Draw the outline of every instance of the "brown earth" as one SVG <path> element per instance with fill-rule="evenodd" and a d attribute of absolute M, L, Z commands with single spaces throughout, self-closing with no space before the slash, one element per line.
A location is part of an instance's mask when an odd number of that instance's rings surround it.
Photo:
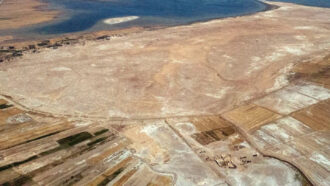
<path fill-rule="evenodd" d="M 46 4 L 38 0 L 4 0 L 0 6 L 0 32 L 1 30 L 10 29 L 16 29 L 22 27 L 40 23 L 53 20 L 56 16 L 58 12 L 52 11 L 44 11 Z"/>
<path fill-rule="evenodd" d="M 290 68 L 295 64 L 309 57 L 321 57 L 327 53 L 330 47 L 328 9 L 307 7 L 280 3 L 275 3 L 281 8 L 248 16 L 218 20 L 190 25 L 137 33 L 102 41 L 88 41 L 70 46 L 61 47 L 55 50 L 45 49 L 36 54 L 26 54 L 21 58 L 0 66 L 0 91 L 4 94 L 9 95 L 31 109 L 60 115 L 81 116 L 100 118 L 153 118 L 190 115 L 206 115 L 222 113 L 244 102 L 258 97 L 285 86 L 288 82 L 287 78 Z"/>

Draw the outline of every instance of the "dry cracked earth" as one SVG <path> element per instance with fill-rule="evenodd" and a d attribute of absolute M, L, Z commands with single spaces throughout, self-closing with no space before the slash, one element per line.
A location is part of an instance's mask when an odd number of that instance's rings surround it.
<path fill-rule="evenodd" d="M 181 185 L 282 185 L 312 185 L 325 186 L 330 185 L 330 9 L 308 7 L 283 3 L 272 3 L 279 8 L 246 16 L 129 34 L 121 37 L 113 37 L 109 40 L 86 40 L 57 48 L 42 48 L 36 52 L 25 51 L 22 56 L 0 63 L 0 184 L 7 185 Z"/>

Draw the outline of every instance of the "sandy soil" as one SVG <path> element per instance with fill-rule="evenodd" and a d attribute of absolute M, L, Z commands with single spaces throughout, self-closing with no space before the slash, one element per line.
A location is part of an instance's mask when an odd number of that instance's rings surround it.
<path fill-rule="evenodd" d="M 55 11 L 44 11 L 42 10 L 45 5 L 45 3 L 43 3 L 38 0 L 5 0 L 1 3 L 0 8 L 0 30 L 9 29 L 16 29 L 22 27 L 49 21 L 55 18 L 57 14 Z"/>

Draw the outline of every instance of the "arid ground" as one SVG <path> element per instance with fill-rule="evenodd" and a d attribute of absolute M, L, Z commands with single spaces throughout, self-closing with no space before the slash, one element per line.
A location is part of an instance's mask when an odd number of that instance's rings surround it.
<path fill-rule="evenodd" d="M 46 22 L 52 20 L 56 17 L 58 13 L 54 11 L 43 11 L 47 5 L 41 1 L 33 0 L 17 0 L 3 1 L 1 0 L 0 3 L 0 43 L 7 40 L 16 39 L 12 35 L 8 34 L 1 34 L 1 32 L 11 29 L 15 29 L 40 23 Z"/>
<path fill-rule="evenodd" d="M 105 36 L 70 38 L 56 38 L 45 41 L 28 41 L 10 46 L 6 43 L 1 49 L 3 58 L 0 66 L 0 184 L 57 185 L 246 185 L 330 185 L 330 13 L 329 9 L 274 2 L 274 9 L 246 16 L 221 19 L 181 26 L 119 34 L 101 33 Z M 43 19 L 49 19 L 56 14 L 47 12 Z"/>

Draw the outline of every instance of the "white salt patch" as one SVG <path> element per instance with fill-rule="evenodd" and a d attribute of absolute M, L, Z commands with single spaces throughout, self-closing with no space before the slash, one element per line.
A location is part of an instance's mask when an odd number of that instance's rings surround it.
<path fill-rule="evenodd" d="M 324 155 L 314 152 L 310 158 L 313 161 L 319 164 L 326 169 L 328 170 L 326 171 L 330 171 L 330 163 L 329 159 L 324 156 Z"/>
<path fill-rule="evenodd" d="M 265 61 L 270 61 L 270 62 L 278 60 L 289 54 L 294 55 L 303 55 L 308 48 L 309 50 L 312 46 L 313 48 L 313 44 L 309 43 L 305 43 L 303 44 L 287 45 L 279 47 L 270 55 L 265 58 Z M 298 36 L 298 38 L 301 38 L 305 36 L 303 36 Z"/>
<path fill-rule="evenodd" d="M 146 133 L 152 133 L 152 135 L 149 135 L 155 143 L 159 144 L 160 148 L 165 151 L 168 155 L 169 159 L 166 163 L 160 163 L 152 167 L 156 171 L 164 172 L 174 174 L 177 176 L 175 185 L 199 185 L 201 182 L 205 185 L 217 185 L 224 182 L 224 180 L 220 179 L 190 148 L 175 132 L 165 125 L 165 123 L 162 119 L 157 121 L 151 121 L 150 124 L 146 121 L 149 125 L 144 127 L 142 131 Z M 153 126 L 156 124 L 158 126 Z M 162 161 L 162 159 L 159 160 Z"/>
<path fill-rule="evenodd" d="M 326 138 L 328 137 L 320 136 L 318 132 L 316 133 L 314 133 L 313 136 L 310 136 L 311 141 L 312 140 L 321 146 L 324 147 L 325 152 L 326 152 L 330 151 L 330 141 Z"/>
<path fill-rule="evenodd" d="M 282 52 L 277 52 L 279 51 L 275 52 L 274 52 L 270 55 L 265 58 L 266 61 L 274 61 L 279 59 L 283 57 L 284 56 L 286 55 Z"/>
<path fill-rule="evenodd" d="M 314 139 L 315 142 L 320 145 L 324 145 L 322 141 L 318 139 Z"/>
<path fill-rule="evenodd" d="M 298 47 L 294 47 L 287 46 L 283 47 L 284 50 L 285 51 L 291 54 L 298 55 L 302 55 L 304 53 L 302 49 L 303 48 Z"/>
<path fill-rule="evenodd" d="M 299 93 L 291 90 L 285 89 L 279 91 L 269 95 L 263 98 L 256 101 L 255 104 L 266 107 L 279 113 L 284 114 L 290 114 L 290 113 L 306 107 L 310 105 L 314 104 L 318 102 L 318 100 L 312 98 Z"/>
<path fill-rule="evenodd" d="M 282 141 L 286 142 L 293 139 L 292 138 L 283 128 L 281 128 L 275 124 L 270 124 L 265 126 L 264 126 L 261 128 L 265 130 L 270 134 L 271 134 L 278 139 L 280 139 Z"/>
<path fill-rule="evenodd" d="M 285 125 L 289 127 L 295 131 L 296 133 L 301 134 L 306 134 L 306 133 L 311 131 L 311 129 L 307 126 L 305 125 L 301 122 L 291 117 L 287 117 L 280 119 L 276 121 L 277 123 L 281 125 Z"/>
<path fill-rule="evenodd" d="M 269 144 L 274 145 L 280 143 L 280 141 L 279 141 L 273 137 L 269 135 L 263 131 L 259 130 L 258 129 L 255 133 L 255 136 L 260 139 L 264 141 Z"/>
<path fill-rule="evenodd" d="M 117 24 L 125 22 L 127 22 L 135 20 L 139 18 L 138 16 L 129 16 L 125 17 L 121 17 L 113 18 L 106 19 L 103 21 L 105 24 L 114 25 L 112 24 Z"/>
<path fill-rule="evenodd" d="M 327 89 L 320 86 L 315 85 L 311 84 L 307 84 L 303 85 L 298 85 L 294 87 L 297 88 L 300 93 L 304 94 L 319 100 L 325 100 L 330 98 L 330 90 Z"/>
<path fill-rule="evenodd" d="M 271 158 L 265 158 L 261 161 L 255 162 L 250 166 L 244 167 L 244 169 L 235 169 L 230 171 L 226 177 L 230 185 L 245 186 L 277 186 L 281 185 L 286 186 L 301 186 L 301 182 L 296 178 L 297 172 L 292 167 L 287 164 L 275 159 Z"/>
<path fill-rule="evenodd" d="M 146 125 L 148 126 L 144 126 L 142 130 L 140 132 L 146 133 L 146 134 L 150 135 L 154 133 L 158 130 L 159 126 L 155 125 Z"/>
<path fill-rule="evenodd" d="M 291 92 L 284 90 L 282 91 L 276 92 L 280 99 L 284 101 L 284 103 L 279 105 L 278 106 L 276 110 L 281 113 L 284 114 L 288 114 L 292 112 L 303 108 L 313 104 L 317 103 L 317 100 L 314 99 L 301 94 L 296 92 Z M 273 106 L 276 107 L 276 105 Z"/>
<path fill-rule="evenodd" d="M 286 52 L 290 54 L 297 55 L 301 55 L 305 54 L 307 50 L 313 47 L 313 44 L 311 43 L 306 42 L 306 43 L 299 44 L 286 46 L 282 47 L 282 51 Z"/>
<path fill-rule="evenodd" d="M 246 70 L 245 74 L 249 75 L 250 74 L 253 72 L 258 70 L 261 69 L 262 66 L 263 65 L 257 62 L 254 62 L 250 64 L 248 69 Z"/>

